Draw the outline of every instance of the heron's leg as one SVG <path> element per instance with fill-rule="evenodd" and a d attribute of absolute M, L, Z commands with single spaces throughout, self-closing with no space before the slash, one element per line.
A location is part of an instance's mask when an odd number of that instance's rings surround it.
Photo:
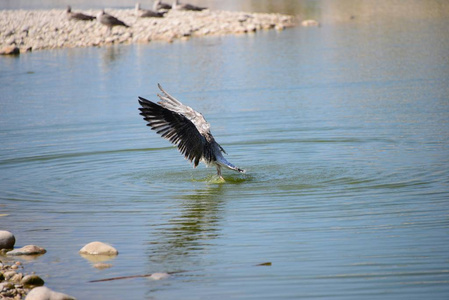
<path fill-rule="evenodd" d="M 222 175 L 221 174 L 221 167 L 218 163 L 216 166 L 217 170 L 217 174 L 219 178 L 223 179 Z"/>

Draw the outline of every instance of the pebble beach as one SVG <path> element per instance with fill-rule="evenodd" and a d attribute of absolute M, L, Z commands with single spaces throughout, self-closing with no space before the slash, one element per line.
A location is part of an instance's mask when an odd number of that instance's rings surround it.
<path fill-rule="evenodd" d="M 106 13 L 110 14 L 126 23 L 130 27 L 116 26 L 110 32 L 107 27 L 95 20 L 90 21 L 70 20 L 65 10 L 52 10 L 6 10 L 0 11 L 0 53 L 5 54 L 14 54 L 47 49 L 99 46 L 115 44 L 148 43 L 154 41 L 162 41 L 171 42 L 177 39 L 213 35 L 242 34 L 271 29 L 280 30 L 295 25 L 295 17 L 279 14 L 255 13 L 205 10 L 200 12 L 169 10 L 163 18 L 141 18 L 135 9 L 105 9 Z M 81 12 L 94 17 L 98 14 L 99 10 L 86 10 Z M 72 9 L 76 12 L 82 11 Z"/>
<path fill-rule="evenodd" d="M 24 261 L 33 260 L 40 256 L 45 254 L 47 250 L 35 245 L 27 245 L 20 248 L 15 247 L 16 238 L 11 232 L 4 230 L 0 230 L 0 299 L 9 300 L 17 300 L 22 299 L 26 296 L 25 300 L 74 300 L 74 297 L 52 290 L 44 285 L 45 283 L 41 277 L 33 273 L 29 274 L 24 272 L 24 265 L 21 260 L 15 260 L 20 257 Z M 97 241 L 86 244 L 78 253 L 90 262 L 106 261 L 118 255 L 118 251 L 112 245 Z M 95 263 L 94 267 L 98 269 L 110 268 L 113 265 L 102 263 Z M 156 276 L 157 280 L 163 279 Z M 155 273 L 158 274 L 169 274 L 163 273 Z"/>

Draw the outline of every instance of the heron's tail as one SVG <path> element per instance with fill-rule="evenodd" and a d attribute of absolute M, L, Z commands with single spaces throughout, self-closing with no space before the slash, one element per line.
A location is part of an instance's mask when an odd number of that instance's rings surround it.
<path fill-rule="evenodd" d="M 241 173 L 245 173 L 246 171 L 246 170 L 239 168 L 234 165 L 228 161 L 222 156 L 221 157 L 217 157 L 217 162 L 218 164 L 231 170 L 233 170 Z"/>

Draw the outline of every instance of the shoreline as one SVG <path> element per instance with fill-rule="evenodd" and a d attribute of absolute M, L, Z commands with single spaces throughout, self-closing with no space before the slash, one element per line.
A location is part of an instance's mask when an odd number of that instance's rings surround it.
<path fill-rule="evenodd" d="M 268 13 L 254 13 L 206 10 L 199 12 L 170 10 L 163 18 L 145 18 L 137 17 L 135 9 L 105 9 L 106 12 L 120 19 L 130 26 L 129 29 L 121 26 L 114 27 L 110 33 L 107 27 L 101 24 L 97 20 L 89 21 L 69 20 L 65 10 L 57 9 L 50 10 L 6 10 L 0 11 L 0 54 L 17 54 L 32 51 L 48 49 L 100 46 L 116 44 L 132 44 L 137 43 L 144 44 L 153 41 L 161 41 L 172 42 L 177 39 L 187 39 L 191 37 L 211 36 L 249 33 L 261 30 L 282 30 L 296 25 L 295 17 L 287 15 Z M 95 10 L 86 10 L 82 13 L 96 16 L 99 11 Z M 13 51 L 13 53 L 5 53 L 5 50 Z"/>

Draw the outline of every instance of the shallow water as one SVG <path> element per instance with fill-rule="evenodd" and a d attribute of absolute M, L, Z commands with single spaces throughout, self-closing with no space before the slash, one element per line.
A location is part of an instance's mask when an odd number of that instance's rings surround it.
<path fill-rule="evenodd" d="M 449 294 L 448 215 L 449 80 L 447 18 L 385 18 L 337 23 L 317 28 L 297 28 L 239 36 L 203 38 L 173 43 L 33 52 L 16 58 L 0 57 L 0 141 L 0 227 L 15 233 L 18 247 L 33 243 L 47 249 L 47 254 L 25 262 L 26 269 L 43 276 L 47 286 L 83 299 L 310 299 L 447 299 Z M 247 171 L 246 175 L 225 172 L 226 183 L 217 182 L 214 169 L 201 166 L 194 170 L 172 146 L 146 127 L 137 110 L 137 95 L 155 100 L 158 81 L 176 98 L 202 112 L 211 124 L 213 135 L 228 153 L 228 160 Z M 96 240 L 110 243 L 120 251 L 109 269 L 97 270 L 77 252 L 84 244 Z M 118 276 L 181 271 L 161 282 L 142 278 L 95 283 L 87 281 Z M 256 266 L 269 261 L 272 266 Z"/>

